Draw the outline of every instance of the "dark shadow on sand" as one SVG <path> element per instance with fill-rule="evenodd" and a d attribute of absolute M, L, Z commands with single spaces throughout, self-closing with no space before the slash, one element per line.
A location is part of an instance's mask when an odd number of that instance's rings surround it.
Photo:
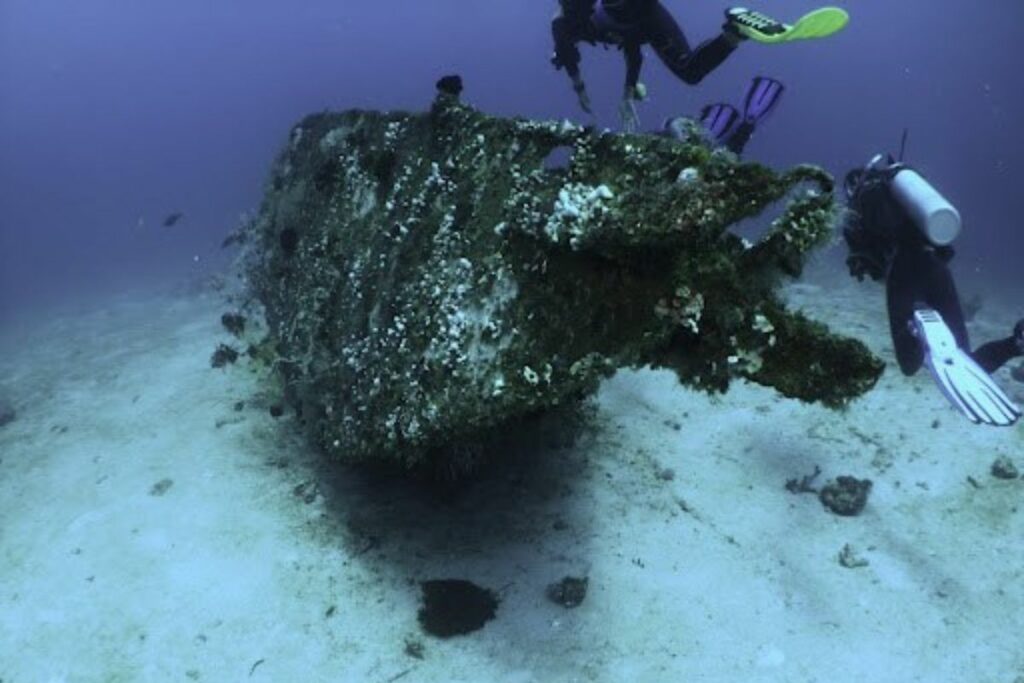
<path fill-rule="evenodd" d="M 569 630 L 562 632 L 559 646 L 551 643 L 551 622 L 566 619 L 571 610 L 550 600 L 547 587 L 567 576 L 586 577 L 589 564 L 590 513 L 593 507 L 588 482 L 597 476 L 588 453 L 603 434 L 592 420 L 584 426 L 564 427 L 549 419 L 522 432 L 489 456 L 488 463 L 472 478 L 454 484 L 432 477 L 376 468 L 333 463 L 321 454 L 311 460 L 317 493 L 323 497 L 326 511 L 307 529 L 317 544 L 341 552 L 349 562 L 374 575 L 382 591 L 406 590 L 420 602 L 423 582 L 443 580 L 466 580 L 494 594 L 498 600 L 495 617 L 482 625 L 483 630 L 454 636 L 460 639 L 474 639 L 484 633 L 508 645 L 498 649 L 509 657 L 511 668 L 528 666 L 537 650 L 547 647 L 565 650 Z M 422 619 L 417 633 L 395 633 L 395 652 L 399 657 L 411 638 L 424 642 L 427 658 L 441 641 L 422 630 Z M 573 651 L 586 650 L 585 643 L 570 643 Z"/>

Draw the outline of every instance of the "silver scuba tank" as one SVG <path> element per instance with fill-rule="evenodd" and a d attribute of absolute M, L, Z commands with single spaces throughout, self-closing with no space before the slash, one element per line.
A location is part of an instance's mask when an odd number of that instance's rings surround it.
<path fill-rule="evenodd" d="M 953 242 L 960 233 L 962 226 L 961 216 L 955 207 L 924 178 L 912 169 L 902 166 L 888 182 L 892 195 L 909 216 L 922 235 L 934 246 L 946 246 Z"/>

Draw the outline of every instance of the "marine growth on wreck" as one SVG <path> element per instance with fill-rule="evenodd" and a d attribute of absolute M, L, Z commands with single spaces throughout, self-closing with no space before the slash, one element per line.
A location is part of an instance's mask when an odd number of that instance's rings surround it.
<path fill-rule="evenodd" d="M 781 174 L 708 147 L 696 132 L 690 141 L 596 132 L 573 124 L 490 117 L 460 102 L 455 95 L 440 94 L 429 112 L 416 114 L 355 111 L 309 116 L 295 127 L 271 174 L 261 212 L 251 227 L 249 278 L 267 313 L 275 369 L 318 444 L 341 459 L 394 461 L 410 467 L 439 462 L 454 472 L 473 466 L 487 440 L 530 417 L 582 400 L 619 367 L 671 368 L 683 384 L 714 392 L 724 392 L 734 378 L 744 378 L 776 388 L 787 397 L 839 407 L 873 387 L 883 367 L 859 342 L 834 336 L 822 325 L 785 309 L 775 291 L 781 276 L 798 276 L 809 253 L 830 237 L 835 208 L 829 175 L 805 165 Z M 786 197 L 790 200 L 762 239 L 753 245 L 730 233 L 728 227 Z M 561 167 L 547 161 L 560 154 L 569 158 Z"/>

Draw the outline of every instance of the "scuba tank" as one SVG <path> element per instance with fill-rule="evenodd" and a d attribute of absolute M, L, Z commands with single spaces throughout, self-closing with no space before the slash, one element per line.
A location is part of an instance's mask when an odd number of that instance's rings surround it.
<path fill-rule="evenodd" d="M 959 234 L 962 226 L 961 216 L 955 207 L 924 178 L 912 169 L 902 165 L 888 183 L 894 198 L 906 212 L 925 239 L 935 246 L 946 246 L 952 243 Z"/>
<path fill-rule="evenodd" d="M 878 154 L 861 170 L 852 172 L 847 176 L 846 187 L 848 195 L 852 201 L 866 191 L 877 190 L 880 185 L 884 185 L 897 205 L 902 208 L 923 239 L 937 248 L 950 245 L 960 233 L 962 226 L 961 216 L 955 207 L 919 173 L 901 162 L 897 162 L 890 156 Z"/>

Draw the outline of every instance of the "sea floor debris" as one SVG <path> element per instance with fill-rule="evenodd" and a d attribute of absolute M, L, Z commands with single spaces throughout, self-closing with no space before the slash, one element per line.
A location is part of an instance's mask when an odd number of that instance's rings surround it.
<path fill-rule="evenodd" d="M 445 638 L 466 634 L 480 629 L 495 616 L 499 603 L 497 596 L 491 591 L 464 579 L 441 579 L 421 582 L 423 603 L 418 615 L 419 621 L 425 632 L 436 637 Z"/>

